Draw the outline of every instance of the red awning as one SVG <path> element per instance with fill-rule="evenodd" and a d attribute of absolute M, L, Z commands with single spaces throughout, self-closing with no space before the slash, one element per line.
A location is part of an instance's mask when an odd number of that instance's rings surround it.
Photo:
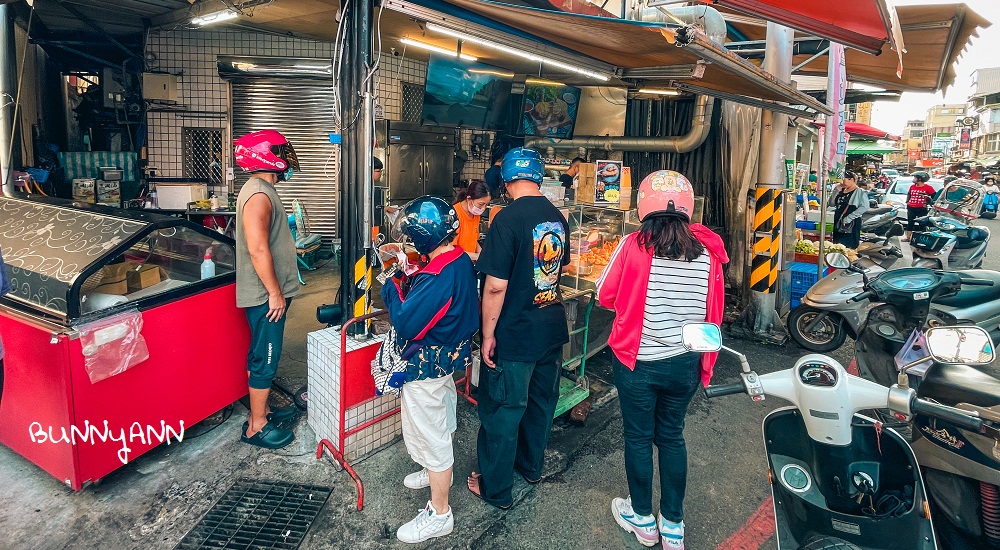
<path fill-rule="evenodd" d="M 845 131 L 852 136 L 863 136 L 877 139 L 881 139 L 897 141 L 900 140 L 900 136 L 893 135 L 889 133 L 866 124 L 855 122 L 845 122 Z"/>
<path fill-rule="evenodd" d="M 845 127 L 844 131 L 852 137 L 870 138 L 878 140 L 886 140 L 897 141 L 901 140 L 900 136 L 894 135 L 866 124 L 855 122 L 845 122 Z M 824 126 L 824 122 L 811 122 L 815 126 L 820 127 Z"/>
<path fill-rule="evenodd" d="M 790 0 L 699 0 L 705 4 L 715 4 L 762 18 L 875 55 L 880 53 L 884 44 L 888 41 L 898 52 L 902 49 L 901 37 L 894 7 L 883 0 L 844 0 L 833 2 Z"/>

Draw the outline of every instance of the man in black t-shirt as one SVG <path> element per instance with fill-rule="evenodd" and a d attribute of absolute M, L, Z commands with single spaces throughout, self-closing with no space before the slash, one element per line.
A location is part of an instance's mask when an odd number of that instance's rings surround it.
<path fill-rule="evenodd" d="M 494 151 L 490 159 L 490 166 L 484 174 L 484 178 L 491 195 L 494 200 L 498 198 L 505 193 L 501 173 L 501 162 L 503 155 L 498 151 Z"/>
<path fill-rule="evenodd" d="M 530 484 L 540 481 L 546 447 L 558 398 L 562 346 L 569 340 L 566 318 L 559 291 L 559 282 L 563 267 L 569 262 L 568 223 L 559 210 L 540 193 L 544 167 L 537 151 L 517 147 L 506 154 L 501 165 L 502 176 L 512 202 L 497 214 L 489 230 L 476 268 L 486 276 L 482 302 L 482 359 L 486 367 L 480 377 L 478 412 L 481 422 L 478 438 L 478 457 L 481 474 L 473 472 L 468 481 L 469 489 L 494 506 L 506 508 L 512 504 L 513 473 L 516 469 Z"/>

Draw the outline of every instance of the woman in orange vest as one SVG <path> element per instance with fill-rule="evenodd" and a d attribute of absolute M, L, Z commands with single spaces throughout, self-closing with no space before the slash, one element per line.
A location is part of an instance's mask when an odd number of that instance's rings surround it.
<path fill-rule="evenodd" d="M 458 193 L 457 201 L 454 205 L 460 224 L 456 237 L 453 243 L 467 253 L 474 262 L 478 259 L 481 250 L 480 239 L 480 223 L 481 217 L 491 200 L 489 189 L 483 181 L 475 180 L 469 186 Z"/>

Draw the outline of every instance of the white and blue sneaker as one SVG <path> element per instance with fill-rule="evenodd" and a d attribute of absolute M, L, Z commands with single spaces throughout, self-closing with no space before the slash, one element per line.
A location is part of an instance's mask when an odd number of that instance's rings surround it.
<path fill-rule="evenodd" d="M 653 547 L 660 539 L 660 534 L 658 530 L 656 518 L 652 515 L 642 516 L 635 513 L 632 507 L 631 499 L 613 498 L 611 505 L 613 516 L 618 525 L 626 531 L 635 535 L 639 543 L 647 547 Z"/>
<path fill-rule="evenodd" d="M 683 521 L 679 523 L 670 522 L 664 519 L 662 514 L 658 514 L 658 520 L 659 534 L 662 540 L 662 546 L 664 550 L 684 550 L 684 525 Z"/>

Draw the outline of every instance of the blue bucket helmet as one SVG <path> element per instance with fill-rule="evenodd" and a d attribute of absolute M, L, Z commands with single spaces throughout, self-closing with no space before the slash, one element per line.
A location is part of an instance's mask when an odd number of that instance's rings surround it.
<path fill-rule="evenodd" d="M 505 184 L 517 180 L 529 180 L 541 186 L 544 174 L 544 165 L 538 152 L 533 149 L 520 147 L 509 150 L 503 158 L 501 165 L 501 173 L 502 179 Z"/>
<path fill-rule="evenodd" d="M 442 199 L 434 196 L 424 196 L 412 200 L 402 207 L 398 218 L 392 228 L 391 237 L 401 243 L 405 237 L 410 241 L 421 255 L 428 254 L 453 237 L 459 226 L 458 218 L 454 207 Z"/>

